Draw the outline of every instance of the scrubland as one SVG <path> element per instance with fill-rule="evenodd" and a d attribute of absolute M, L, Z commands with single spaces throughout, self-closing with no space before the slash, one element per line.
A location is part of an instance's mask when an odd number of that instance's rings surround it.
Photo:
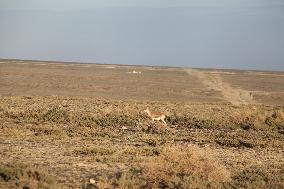
<path fill-rule="evenodd" d="M 223 98 L 224 90 L 232 90 L 236 95 L 239 90 L 244 94 L 249 90 L 249 85 L 240 89 L 241 83 L 223 86 L 221 82 L 229 82 L 230 74 L 218 71 L 218 77 L 212 72 L 205 71 L 201 74 L 191 75 L 183 70 L 173 69 L 153 69 L 137 67 L 136 70 L 142 71 L 142 75 L 123 75 L 134 67 L 114 69 L 97 67 L 78 67 L 81 80 L 70 81 L 69 71 L 75 67 L 68 67 L 66 72 L 62 69 L 46 65 L 20 64 L 0 64 L 0 131 L 0 188 L 117 188 L 284 188 L 284 108 L 281 95 L 283 91 L 280 86 L 271 86 L 274 94 L 260 91 L 260 86 L 256 84 L 253 99 L 242 99 L 242 94 L 231 101 Z M 142 111 L 148 107 L 152 110 L 165 112 L 167 125 L 160 122 L 154 122 Z M 93 78 L 93 83 L 79 87 L 89 77 Z M 105 90 L 92 90 L 94 86 L 100 87 L 105 86 Z M 57 87 L 55 79 L 48 80 L 52 75 L 59 78 Z M 149 87 L 151 82 L 162 88 Z M 130 90 L 128 99 L 127 92 L 122 93 L 126 88 Z M 265 101 L 271 94 L 274 100 Z M 266 87 L 275 80 L 267 80 Z M 163 91 L 157 91 L 166 86 L 171 86 Z M 157 80 L 156 74 L 164 79 Z M 79 91 L 73 91 L 77 85 Z M 92 69 L 97 75 L 92 76 Z M 111 77 L 110 72 L 117 74 Z M 40 73 L 47 74 L 43 78 Z M 281 78 L 274 81 L 279 83 Z M 114 81 L 119 77 L 121 81 Z M 177 85 L 179 80 L 184 81 Z M 236 100 L 241 101 L 235 105 Z M 234 77 L 242 72 L 237 72 Z M 205 83 L 202 79 L 208 79 Z M 45 89 L 46 95 L 42 94 Z"/>
<path fill-rule="evenodd" d="M 284 112 L 284 107 L 256 105 L 235 106 L 228 104 L 212 103 L 208 104 L 198 103 L 175 103 L 123 101 L 113 101 L 91 98 L 43 97 L 4 97 L 0 100 L 1 136 L 1 168 L 0 173 L 4 186 L 36 186 L 44 188 L 54 187 L 113 188 L 259 188 L 283 188 Z M 148 105 L 167 113 L 167 126 L 159 122 L 153 122 L 142 112 Z M 90 179 L 95 182 L 90 184 Z"/>

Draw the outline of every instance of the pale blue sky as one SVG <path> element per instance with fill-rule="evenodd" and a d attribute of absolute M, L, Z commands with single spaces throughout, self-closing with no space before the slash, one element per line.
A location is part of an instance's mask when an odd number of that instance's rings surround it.
<path fill-rule="evenodd" d="M 201 67 L 251 69 L 276 70 L 284 70 L 284 0 L 278 0 L 79 0 L 0 0 L 0 58 L 38 59 L 49 60 L 127 64 L 161 65 L 170 66 Z"/>
<path fill-rule="evenodd" d="M 30 10 L 34 9 L 41 10 L 76 10 L 85 9 L 102 8 L 125 7 L 131 7 L 133 8 L 138 7 L 159 8 L 182 7 L 229 7 L 233 8 L 246 7 L 251 7 L 268 6 L 275 5 L 284 4 L 283 0 L 0 0 L 0 9 L 23 9 Z"/>

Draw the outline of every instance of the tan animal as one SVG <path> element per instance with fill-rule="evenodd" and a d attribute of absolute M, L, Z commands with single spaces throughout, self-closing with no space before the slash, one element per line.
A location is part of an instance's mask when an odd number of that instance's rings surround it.
<path fill-rule="evenodd" d="M 162 112 L 151 112 L 148 107 L 146 108 L 148 109 L 144 110 L 153 121 L 157 120 L 158 121 L 160 120 L 161 121 L 166 125 L 168 124 L 165 122 L 166 114 Z"/>

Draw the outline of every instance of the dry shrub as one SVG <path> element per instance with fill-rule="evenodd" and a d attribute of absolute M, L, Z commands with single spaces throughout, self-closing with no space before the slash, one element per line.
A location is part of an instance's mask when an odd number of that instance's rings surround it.
<path fill-rule="evenodd" d="M 151 186 L 156 187 L 183 188 L 202 188 L 210 186 L 212 187 L 220 185 L 225 182 L 228 182 L 230 179 L 230 174 L 225 167 L 217 163 L 215 159 L 207 154 L 206 150 L 195 147 L 188 147 L 170 146 L 164 148 L 159 156 L 154 158 L 149 162 L 145 166 L 144 173 Z"/>
<path fill-rule="evenodd" d="M 52 107 L 42 114 L 41 118 L 39 118 L 43 121 L 48 122 L 65 123 L 69 121 L 69 117 L 68 113 L 65 109 L 60 106 L 54 106 Z"/>
<path fill-rule="evenodd" d="M 270 188 L 279 189 L 284 187 L 284 179 L 283 175 L 284 171 L 283 166 L 283 162 L 281 163 L 275 162 L 277 163 L 271 164 L 263 164 L 253 165 L 245 169 L 240 171 L 232 177 L 232 181 L 229 185 L 233 188 L 246 188 L 250 189 L 259 188 Z"/>
<path fill-rule="evenodd" d="M 266 125 L 265 121 L 267 112 L 264 109 L 264 108 L 252 106 L 244 106 L 237 109 L 230 114 L 230 117 L 231 123 L 245 130 L 253 129 L 256 130 L 265 130 L 269 129 Z"/>
<path fill-rule="evenodd" d="M 173 133 L 171 127 L 170 129 L 169 125 L 165 125 L 165 124 L 159 121 L 152 122 L 154 121 L 150 120 L 147 120 L 138 124 L 136 129 L 139 131 L 144 132 L 148 134 L 165 134 L 170 132 Z"/>
<path fill-rule="evenodd" d="M 164 140 L 161 136 L 154 135 L 144 134 L 146 135 L 142 135 L 139 139 L 138 141 L 139 141 L 147 145 L 147 146 L 156 147 L 164 144 L 165 141 Z"/>
<path fill-rule="evenodd" d="M 137 157 L 153 156 L 157 156 L 161 153 L 160 152 L 159 148 L 146 146 L 140 147 L 136 147 L 128 146 L 121 150 L 120 151 L 120 152 L 115 155 L 119 157 L 117 158 L 123 159 L 121 158 Z"/>
<path fill-rule="evenodd" d="M 104 147 L 94 146 L 96 147 L 89 148 L 75 149 L 73 153 L 76 155 L 86 155 L 103 156 L 109 156 L 113 154 L 114 152 L 115 154 L 115 150 L 112 149 L 108 147 Z"/>
<path fill-rule="evenodd" d="M 25 165 L 16 162 L 16 163 L 5 165 L 0 165 L 0 186 L 6 188 L 40 188 L 45 189 L 60 188 L 60 186 L 56 183 L 55 178 L 50 176 L 45 172 L 41 170 L 41 171 L 34 169 L 32 169 Z"/>
<path fill-rule="evenodd" d="M 130 168 L 130 169 L 125 171 L 125 172 L 118 171 L 112 174 L 105 174 L 101 175 L 96 178 L 96 182 L 95 186 L 93 183 L 94 188 L 110 188 L 108 189 L 115 188 L 124 189 L 143 188 L 150 188 L 148 187 L 147 186 L 147 181 L 141 177 L 141 169 L 139 168 Z M 86 188 L 88 187 L 84 187 L 82 188 Z M 85 186 L 87 186 L 86 183 Z"/>
<path fill-rule="evenodd" d="M 126 115 L 114 115 L 110 114 L 106 116 L 101 116 L 96 118 L 94 121 L 98 126 L 105 127 L 115 127 L 120 126 L 118 127 L 125 126 L 132 127 L 136 127 L 139 121 L 138 119 L 134 117 L 130 117 Z"/>
<path fill-rule="evenodd" d="M 56 126 L 46 125 L 38 125 L 34 126 L 29 126 L 28 129 L 33 132 L 36 136 L 44 136 L 42 135 L 54 136 L 58 138 L 61 137 L 65 136 L 65 135 L 64 131 L 60 128 Z"/>
<path fill-rule="evenodd" d="M 203 119 L 197 118 L 186 114 L 182 115 L 172 114 L 174 115 L 167 116 L 166 121 L 172 125 L 177 127 L 178 128 L 193 128 L 202 129 L 215 128 L 217 127 L 219 123 L 213 120 L 207 119 Z"/>
<path fill-rule="evenodd" d="M 278 130 L 280 134 L 281 133 L 284 134 L 284 112 L 279 110 L 275 111 L 271 114 L 271 115 L 266 118 L 265 122 L 268 126 Z"/>
<path fill-rule="evenodd" d="M 255 146 L 259 146 L 263 147 L 263 142 L 266 142 L 264 141 L 258 141 L 257 139 L 261 138 L 257 136 L 256 137 L 253 133 L 247 132 L 229 133 L 222 132 L 224 133 L 215 134 L 215 142 L 219 145 L 226 147 L 233 147 L 240 148 L 242 147 L 251 148 Z"/>
<path fill-rule="evenodd" d="M 241 147 L 252 148 L 254 146 L 251 141 L 247 141 L 236 139 L 224 139 L 220 138 L 216 140 L 216 143 L 222 146 L 230 147 L 234 147 L 241 148 Z"/>
<path fill-rule="evenodd" d="M 255 130 L 270 131 L 276 131 L 283 132 L 284 130 L 284 114 L 283 109 L 278 110 L 276 109 L 272 109 L 274 110 L 268 109 L 269 110 L 254 107 L 254 108 L 249 109 L 245 109 L 239 113 L 243 116 L 237 118 L 240 126 L 247 124 L 248 125 Z"/>
<path fill-rule="evenodd" d="M 16 123 L 21 123 L 23 119 L 25 116 L 25 114 L 23 110 L 13 109 L 8 109 L 10 110 L 5 110 L 3 116 L 4 114 L 4 117 L 12 120 Z"/>
<path fill-rule="evenodd" d="M 93 127 L 97 124 L 95 122 L 96 118 L 94 116 L 87 113 L 80 112 L 76 112 L 76 114 L 71 116 L 70 121 L 72 124 L 80 127 Z"/>

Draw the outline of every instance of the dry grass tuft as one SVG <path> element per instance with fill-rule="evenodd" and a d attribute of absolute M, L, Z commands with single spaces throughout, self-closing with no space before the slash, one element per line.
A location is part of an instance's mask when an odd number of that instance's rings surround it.
<path fill-rule="evenodd" d="M 200 188 L 208 186 L 214 186 L 221 185 L 222 183 L 230 181 L 230 174 L 228 170 L 222 165 L 216 162 L 214 158 L 208 154 L 206 150 L 194 147 L 169 146 L 164 148 L 159 156 L 154 158 L 149 162 L 145 166 L 144 173 L 147 179 L 153 187 L 159 187 L 163 186 L 171 188 Z"/>

